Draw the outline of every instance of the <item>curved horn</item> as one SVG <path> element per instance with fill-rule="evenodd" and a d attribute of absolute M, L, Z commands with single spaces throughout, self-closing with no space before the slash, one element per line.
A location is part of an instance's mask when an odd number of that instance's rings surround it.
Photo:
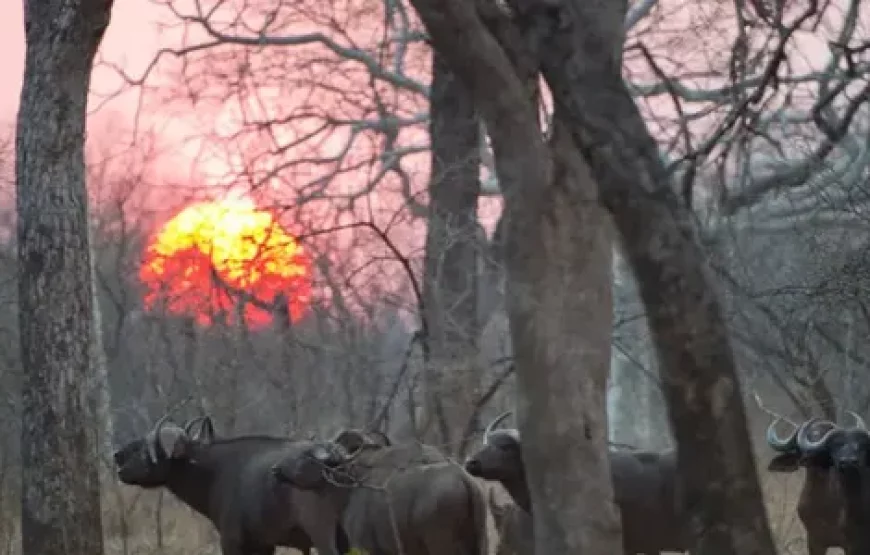
<path fill-rule="evenodd" d="M 349 455 L 344 447 L 337 443 L 329 443 L 322 443 L 315 445 L 311 452 L 312 456 L 319 462 L 327 466 L 337 466 L 349 461 L 362 450 L 358 448 L 353 455 Z"/>
<path fill-rule="evenodd" d="M 814 418 L 801 425 L 798 431 L 796 440 L 799 449 L 805 454 L 816 454 L 825 448 L 828 442 L 835 433 L 842 429 L 832 422 L 818 418 Z M 808 434 L 814 424 L 823 423 L 831 427 L 818 439 L 814 441 L 809 439 Z"/>
<path fill-rule="evenodd" d="M 171 411 L 165 414 L 158 420 L 153 428 L 146 436 L 146 441 L 149 457 L 152 463 L 156 464 L 158 462 L 157 445 L 159 434 L 162 428 L 168 420 L 171 414 Z"/>
<path fill-rule="evenodd" d="M 344 449 L 340 449 L 339 452 L 341 455 L 342 460 L 341 462 L 345 463 L 350 462 L 354 460 L 360 455 L 364 452 L 366 447 L 374 444 L 370 442 L 371 441 L 364 437 L 364 442 L 359 445 L 356 449 L 351 452 Z"/>
<path fill-rule="evenodd" d="M 188 435 L 191 435 L 193 430 L 194 426 L 204 421 L 208 417 L 204 416 L 199 416 L 192 419 L 185 425 L 184 430 Z"/>
<path fill-rule="evenodd" d="M 488 444 L 488 442 L 490 435 L 497 425 L 499 424 L 512 414 L 513 410 L 509 410 L 496 417 L 493 421 L 492 420 L 485 430 L 483 440 L 484 444 Z"/>
<path fill-rule="evenodd" d="M 161 429 L 172 414 L 193 400 L 193 396 L 190 395 L 179 402 L 172 407 L 168 409 L 166 413 L 159 419 L 152 430 L 146 435 L 146 439 L 148 454 L 154 464 L 158 460 L 156 447 Z"/>
<path fill-rule="evenodd" d="M 855 412 L 851 411 L 846 412 L 851 415 L 854 419 L 856 424 L 856 428 L 857 428 L 863 431 L 867 431 L 867 426 L 865 422 L 862 417 Z"/>
<path fill-rule="evenodd" d="M 777 424 L 781 421 L 785 421 L 782 417 L 778 417 L 768 426 L 766 434 L 766 440 L 769 446 L 774 450 L 780 452 L 785 452 L 795 447 L 796 443 L 796 438 L 799 428 L 800 427 L 795 427 L 790 435 L 785 438 L 780 438 L 777 434 L 775 429 Z"/>

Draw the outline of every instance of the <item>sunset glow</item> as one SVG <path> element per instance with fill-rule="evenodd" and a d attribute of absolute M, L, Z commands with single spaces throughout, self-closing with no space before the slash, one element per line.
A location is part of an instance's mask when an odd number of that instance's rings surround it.
<path fill-rule="evenodd" d="M 240 303 L 245 298 L 244 319 L 250 327 L 261 327 L 272 322 L 272 314 L 267 310 L 280 293 L 286 296 L 293 321 L 298 320 L 308 307 L 311 289 L 309 257 L 302 247 L 276 220 L 272 212 L 257 209 L 253 202 L 236 200 L 193 204 L 187 207 L 171 219 L 152 236 L 145 251 L 139 273 L 146 290 L 144 300 L 147 309 L 154 310 L 162 306 L 171 314 L 191 316 L 201 325 L 211 325 L 220 320 L 237 322 Z"/>

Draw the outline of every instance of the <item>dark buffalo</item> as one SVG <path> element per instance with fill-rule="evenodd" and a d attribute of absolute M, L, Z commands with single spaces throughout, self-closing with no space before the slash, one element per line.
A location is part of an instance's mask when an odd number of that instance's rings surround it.
<path fill-rule="evenodd" d="M 676 478 L 676 454 L 672 451 L 662 453 L 645 451 L 610 451 L 609 456 L 616 503 L 621 512 L 624 554 L 657 553 L 664 551 L 684 552 L 689 549 Z M 487 480 L 498 481 L 505 487 L 519 507 L 526 511 L 529 520 L 532 509 L 525 473 L 519 432 L 515 429 L 495 429 L 511 414 L 509 410 L 491 422 L 485 430 L 483 447 L 467 459 L 464 467 L 471 475 Z M 523 528 L 530 530 L 531 524 L 523 524 Z M 529 542 L 514 542 L 522 545 Z"/>
<path fill-rule="evenodd" d="M 802 466 L 807 470 L 797 507 L 797 513 L 806 530 L 809 555 L 824 555 L 830 547 L 841 547 L 847 555 L 864 555 L 870 551 L 870 540 L 867 529 L 870 524 L 870 498 L 865 490 L 868 485 L 867 467 L 870 462 L 870 434 L 863 419 L 855 413 L 850 413 L 857 424 L 851 428 L 844 428 L 828 420 L 813 418 L 795 427 L 788 437 L 780 439 L 774 428 L 783 419 L 779 416 L 768 426 L 766 443 L 779 454 L 769 462 L 768 469 L 772 472 L 793 472 Z"/>
<path fill-rule="evenodd" d="M 319 553 L 326 555 L 344 554 L 354 547 L 376 555 L 486 555 L 486 501 L 479 485 L 459 466 L 432 447 L 419 444 L 387 445 L 361 437 L 358 432 L 348 431 L 341 434 L 332 442 L 312 443 L 288 456 L 272 469 L 276 476 L 296 489 L 317 493 L 321 502 L 305 517 L 306 529 Z"/>
<path fill-rule="evenodd" d="M 210 520 L 219 532 L 223 555 L 273 555 L 276 546 L 294 547 L 308 554 L 313 542 L 296 523 L 296 501 L 286 487 L 280 487 L 271 471 L 272 466 L 283 459 L 285 453 L 294 443 L 290 439 L 265 436 L 250 436 L 215 439 L 211 419 L 206 417 L 193 421 L 183 428 L 168 422 L 166 414 L 145 437 L 130 442 L 113 454 L 119 478 L 123 483 L 149 489 L 165 487 L 184 503 Z"/>

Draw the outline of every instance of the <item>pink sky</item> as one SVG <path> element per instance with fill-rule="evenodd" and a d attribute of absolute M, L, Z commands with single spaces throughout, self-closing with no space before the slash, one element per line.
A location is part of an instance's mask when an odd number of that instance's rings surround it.
<path fill-rule="evenodd" d="M 151 59 L 159 44 L 160 35 L 154 24 L 158 11 L 148 0 L 125 0 L 115 3 L 111 22 L 102 46 L 103 55 L 117 63 L 122 63 L 132 71 L 140 70 Z M 19 100 L 25 50 L 22 7 L 22 2 L 6 2 L 2 11 L 4 15 L 0 20 L 0 46 L 5 54 L 0 59 L 0 74 L 4 75 L 8 86 L 0 89 L 0 122 L 14 122 Z M 111 108 L 127 113 L 133 108 L 135 100 L 131 95 L 112 103 Z M 94 90 L 105 90 L 108 85 L 105 77 L 95 74 Z"/>

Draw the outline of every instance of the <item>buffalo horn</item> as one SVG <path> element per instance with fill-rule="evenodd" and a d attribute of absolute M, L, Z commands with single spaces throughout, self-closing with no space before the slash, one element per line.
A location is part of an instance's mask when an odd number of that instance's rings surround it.
<path fill-rule="evenodd" d="M 855 412 L 851 411 L 847 411 L 854 419 L 856 423 L 857 428 L 863 431 L 867 431 L 867 427 L 865 422 L 862 417 Z"/>
<path fill-rule="evenodd" d="M 766 440 L 768 444 L 773 450 L 781 452 L 787 451 L 791 448 L 795 446 L 796 437 L 798 432 L 798 427 L 795 426 L 791 434 L 785 438 L 780 438 L 776 432 L 776 425 L 781 421 L 785 420 L 781 417 L 777 417 L 769 426 L 766 433 Z"/>
<path fill-rule="evenodd" d="M 157 445 L 160 431 L 168 419 L 171 413 L 170 410 L 159 419 L 152 430 L 147 434 L 146 439 L 148 453 L 152 463 L 156 464 L 158 462 Z"/>
<path fill-rule="evenodd" d="M 148 454 L 152 462 L 156 464 L 158 462 L 157 451 L 157 444 L 159 440 L 159 434 L 165 423 L 174 412 L 193 400 L 193 396 L 190 395 L 169 409 L 157 422 L 152 430 L 146 435 L 146 439 Z"/>
<path fill-rule="evenodd" d="M 192 437 L 193 434 L 194 426 L 203 424 L 208 417 L 206 416 L 199 416 L 192 419 L 186 424 L 184 429 L 185 433 Z"/>
<path fill-rule="evenodd" d="M 508 410 L 497 417 L 488 425 L 484 433 L 484 444 L 488 444 L 490 435 L 497 425 L 499 424 L 512 414 L 513 412 L 512 410 Z"/>
<path fill-rule="evenodd" d="M 814 454 L 824 449 L 831 438 L 841 428 L 832 422 L 818 418 L 813 418 L 801 425 L 796 438 L 799 449 L 806 454 Z M 813 426 L 819 424 L 823 424 L 830 427 L 819 439 L 814 441 L 809 439 L 809 432 Z"/>

